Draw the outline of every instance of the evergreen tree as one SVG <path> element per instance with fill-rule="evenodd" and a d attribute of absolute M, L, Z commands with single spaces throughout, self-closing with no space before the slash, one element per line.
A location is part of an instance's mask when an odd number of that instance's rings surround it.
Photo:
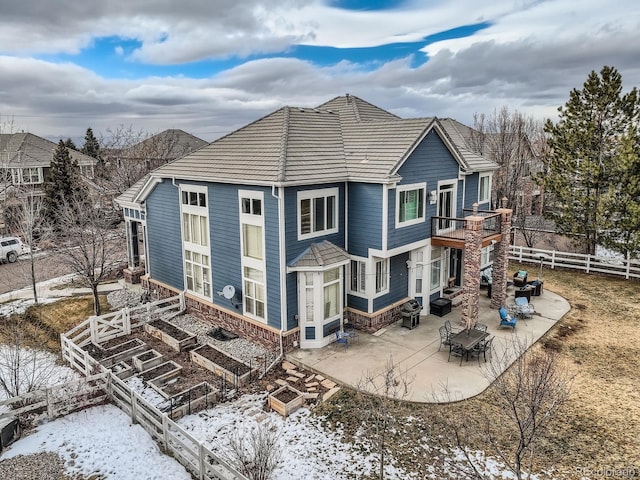
<path fill-rule="evenodd" d="M 100 146 L 98 141 L 95 137 L 93 133 L 92 128 L 89 127 L 86 132 L 85 138 L 85 142 L 81 150 L 81 152 L 98 160 L 100 159 Z"/>
<path fill-rule="evenodd" d="M 77 147 L 71 138 L 69 138 L 64 142 L 66 147 L 69 149 L 78 150 Z"/>
<path fill-rule="evenodd" d="M 68 148 L 61 139 L 54 153 L 49 173 L 44 183 L 45 196 L 44 197 L 44 209 L 47 217 L 52 223 L 56 224 L 61 210 L 65 203 L 71 203 L 76 199 L 87 199 L 87 195 L 86 188 L 83 186 L 79 177 L 79 165 L 71 158 Z"/>
<path fill-rule="evenodd" d="M 545 131 L 549 136 L 549 152 L 545 161 L 546 170 L 539 180 L 544 186 L 548 217 L 555 221 L 558 233 L 572 235 L 583 245 L 585 253 L 595 254 L 596 245 L 606 244 L 607 232 L 621 231 L 620 217 L 610 210 L 612 196 L 617 196 L 624 187 L 619 181 L 626 157 L 623 137 L 631 130 L 637 138 L 638 108 L 637 89 L 622 95 L 622 78 L 615 68 L 604 66 L 599 75 L 593 70 L 589 75 L 582 90 L 573 89 L 565 106 L 559 108 L 559 121 L 555 123 L 548 119 L 545 125 Z"/>

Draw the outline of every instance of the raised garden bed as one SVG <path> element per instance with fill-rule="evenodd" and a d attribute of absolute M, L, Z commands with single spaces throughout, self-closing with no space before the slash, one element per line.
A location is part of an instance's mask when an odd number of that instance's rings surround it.
<path fill-rule="evenodd" d="M 144 381 L 149 382 L 153 381 L 158 382 L 163 381 L 167 381 L 180 375 L 182 367 L 173 361 L 167 361 L 148 370 L 141 372 L 140 376 Z"/>
<path fill-rule="evenodd" d="M 190 347 L 197 345 L 197 336 L 190 333 L 162 319 L 159 319 L 144 325 L 144 330 L 152 336 L 162 341 L 178 352 Z"/>
<path fill-rule="evenodd" d="M 249 366 L 239 360 L 234 358 L 210 345 L 204 345 L 191 351 L 190 352 L 191 361 L 211 371 L 234 385 L 243 385 L 248 382 L 254 372 Z"/>
<path fill-rule="evenodd" d="M 171 419 L 177 419 L 181 417 L 209 407 L 215 403 L 218 397 L 218 391 L 205 381 L 192 387 L 173 396 L 169 400 L 169 405 L 162 410 L 167 413 Z"/>
<path fill-rule="evenodd" d="M 141 372 L 152 368 L 164 362 L 163 355 L 159 352 L 153 349 L 147 351 L 134 356 L 132 359 L 133 366 L 137 371 Z"/>
<path fill-rule="evenodd" d="M 268 404 L 270 408 L 285 417 L 289 415 L 299 408 L 304 404 L 304 394 L 290 386 L 285 385 L 268 395 Z"/>
<path fill-rule="evenodd" d="M 148 348 L 144 342 L 139 339 L 133 339 L 105 350 L 105 357 L 99 362 L 106 367 L 110 368 L 117 363 L 130 360 L 134 356 L 147 350 Z"/>
<path fill-rule="evenodd" d="M 115 364 L 110 367 L 111 371 L 113 372 L 115 376 L 122 380 L 124 380 L 132 376 L 134 371 L 131 365 L 124 361 L 122 361 Z"/>

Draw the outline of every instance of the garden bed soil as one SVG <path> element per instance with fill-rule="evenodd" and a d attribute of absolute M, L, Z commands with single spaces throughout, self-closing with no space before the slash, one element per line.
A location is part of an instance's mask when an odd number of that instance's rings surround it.
<path fill-rule="evenodd" d="M 157 366 L 145 371 L 140 373 L 140 377 L 145 381 L 148 382 L 155 379 L 162 378 L 168 378 L 179 375 L 182 368 L 181 366 L 172 361 L 168 361 Z"/>
<path fill-rule="evenodd" d="M 178 341 L 184 340 L 193 336 L 187 332 L 164 320 L 159 319 L 149 323 L 149 325 L 162 331 Z"/>
<path fill-rule="evenodd" d="M 214 363 L 220 366 L 226 370 L 240 376 L 250 371 L 250 367 L 243 363 L 231 357 L 209 345 L 204 345 L 195 350 L 198 354 L 204 357 Z"/>
<path fill-rule="evenodd" d="M 159 319 L 144 325 L 144 329 L 148 334 L 163 341 L 177 351 L 181 351 L 187 348 L 197 345 L 197 336 L 190 333 L 166 321 Z"/>

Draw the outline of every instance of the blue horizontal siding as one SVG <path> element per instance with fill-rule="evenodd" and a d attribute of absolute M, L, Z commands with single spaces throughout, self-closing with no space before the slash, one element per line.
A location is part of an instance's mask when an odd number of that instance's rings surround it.
<path fill-rule="evenodd" d="M 153 279 L 171 286 L 179 290 L 184 290 L 183 263 L 179 195 L 179 191 L 170 181 L 166 180 L 157 185 L 146 201 L 147 221 L 147 235 L 148 243 L 145 247 L 147 251 L 147 258 L 150 274 Z"/>
<path fill-rule="evenodd" d="M 408 275 L 407 262 L 409 259 L 409 252 L 391 257 L 389 264 L 390 273 L 389 278 L 389 293 L 374 299 L 373 305 L 374 311 L 384 308 L 402 299 L 407 297 L 408 287 Z"/>
<path fill-rule="evenodd" d="M 389 226 L 388 247 L 390 249 L 425 239 L 431 237 L 431 217 L 437 215 L 437 205 L 428 203 L 428 195 L 430 191 L 437 190 L 438 182 L 442 180 L 457 179 L 459 167 L 458 163 L 439 136 L 436 131 L 431 131 L 416 148 L 398 171 L 402 179 L 399 185 L 403 185 L 426 182 L 427 190 L 426 218 L 424 223 L 399 228 L 395 229 L 396 213 L 396 203 L 397 189 L 390 190 L 388 202 L 388 222 Z M 458 182 L 457 208 L 461 213 L 463 195 L 462 182 Z"/>
<path fill-rule="evenodd" d="M 348 243 L 349 253 L 366 258 L 370 248 L 377 249 L 382 249 L 382 228 L 383 186 L 374 184 L 350 183 L 348 187 Z"/>

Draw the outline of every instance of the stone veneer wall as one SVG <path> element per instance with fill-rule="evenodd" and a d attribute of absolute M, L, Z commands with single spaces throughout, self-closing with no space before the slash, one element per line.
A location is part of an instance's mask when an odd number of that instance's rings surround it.
<path fill-rule="evenodd" d="M 356 310 L 348 308 L 345 311 L 345 319 L 356 326 L 360 330 L 370 333 L 372 333 L 399 320 L 401 316 L 400 312 L 402 305 L 408 301 L 408 298 L 394 304 L 385 310 L 377 312 L 373 314 L 369 314 Z"/>
<path fill-rule="evenodd" d="M 473 215 L 466 217 L 464 236 L 465 240 L 464 267 L 463 296 L 462 306 L 461 325 L 465 327 L 474 326 L 477 322 L 479 314 L 479 305 L 481 270 L 481 257 L 483 217 Z"/>
<path fill-rule="evenodd" d="M 495 211 L 501 214 L 501 240 L 494 245 L 494 255 L 492 281 L 492 290 L 491 307 L 498 309 L 503 306 L 506 300 L 507 275 L 512 213 L 511 209 L 502 208 Z"/>
<path fill-rule="evenodd" d="M 237 334 L 241 337 L 261 345 L 272 351 L 279 350 L 279 331 L 271 327 L 263 326 L 229 310 L 223 309 L 190 296 L 185 296 L 187 313 L 191 314 L 203 321 L 211 323 L 212 328 L 221 327 Z M 146 277 L 142 277 L 142 287 L 152 292 L 160 298 L 175 296 L 179 292 L 166 286 L 153 281 Z M 299 346 L 299 327 L 282 334 L 283 350 L 287 352 Z"/>

